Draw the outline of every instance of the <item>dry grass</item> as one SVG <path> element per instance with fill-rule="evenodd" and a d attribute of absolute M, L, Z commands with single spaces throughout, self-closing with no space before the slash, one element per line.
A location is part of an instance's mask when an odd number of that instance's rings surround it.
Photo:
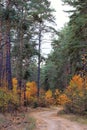
<path fill-rule="evenodd" d="M 87 115 L 81 115 L 69 113 L 65 112 L 67 111 L 61 110 L 56 114 L 64 118 L 69 119 L 69 120 L 78 122 L 83 124 L 87 124 Z"/>

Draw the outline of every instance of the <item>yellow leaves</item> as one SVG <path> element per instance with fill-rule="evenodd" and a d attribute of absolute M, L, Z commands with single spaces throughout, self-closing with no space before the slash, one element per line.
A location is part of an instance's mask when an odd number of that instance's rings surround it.
<path fill-rule="evenodd" d="M 75 75 L 70 82 L 69 86 L 66 88 L 65 93 L 70 101 L 71 102 L 66 102 L 65 104 L 67 109 L 73 111 L 71 112 L 82 113 L 83 112 L 84 113 L 87 108 L 86 106 L 87 94 L 87 77 L 83 77 L 83 78 L 79 76 L 81 75 Z"/>
<path fill-rule="evenodd" d="M 52 92 L 53 91 L 49 90 L 45 93 L 45 98 L 47 99 L 52 98 Z"/>
<path fill-rule="evenodd" d="M 30 91 L 26 91 L 26 96 L 28 100 L 31 96 L 31 95 Z"/>
<path fill-rule="evenodd" d="M 64 105 L 66 103 L 70 102 L 70 100 L 67 96 L 66 94 L 61 94 L 58 99 L 59 104 Z"/>
<path fill-rule="evenodd" d="M 26 88 L 30 86 L 31 86 L 31 82 L 27 82 L 26 84 Z"/>
<path fill-rule="evenodd" d="M 76 75 L 74 76 L 73 77 L 70 82 L 70 83 L 65 92 L 69 95 L 72 93 L 73 96 L 77 95 L 77 90 L 79 94 L 79 91 L 83 91 L 84 87 L 84 80 L 81 76 L 80 78 L 80 75 Z"/>
<path fill-rule="evenodd" d="M 2 108 L 6 110 L 8 107 L 9 103 L 11 103 L 15 105 L 18 105 L 19 103 L 19 99 L 16 93 L 15 95 L 12 91 L 5 88 L 0 88 L 0 110 Z"/>
<path fill-rule="evenodd" d="M 16 86 L 18 82 L 16 78 L 14 78 L 12 79 L 13 87 L 15 84 Z"/>
<path fill-rule="evenodd" d="M 35 97 L 37 93 L 37 87 L 36 82 L 32 81 L 33 82 L 28 82 L 24 85 L 26 85 L 26 93 L 25 91 L 26 98 L 28 101 L 31 97 Z M 24 88 L 22 88 L 21 92 L 20 89 L 17 89 L 18 83 L 17 79 L 15 78 L 12 79 L 13 86 L 13 90 L 12 91 L 14 95 L 18 95 L 19 94 L 20 95 L 21 93 L 21 100 L 24 101 Z M 19 87 L 20 87 L 20 86 L 19 85 Z"/>
<path fill-rule="evenodd" d="M 26 97 L 29 98 L 31 97 L 29 96 L 36 96 L 37 92 L 37 86 L 35 82 L 34 81 L 32 82 L 27 82 L 26 85 Z"/>
<path fill-rule="evenodd" d="M 13 89 L 13 93 L 17 94 L 15 93 L 17 93 L 17 88 L 18 82 L 16 78 L 14 78 L 12 79 Z"/>
<path fill-rule="evenodd" d="M 54 101 L 53 95 L 51 90 L 49 89 L 45 94 L 45 100 L 49 106 L 50 103 L 52 105 Z"/>
<path fill-rule="evenodd" d="M 20 90 L 20 86 L 18 86 L 18 83 L 17 79 L 15 78 L 12 79 L 13 89 L 11 90 L 6 89 L 8 88 L 0 88 L 0 108 L 5 107 L 3 108 L 7 108 L 9 104 L 12 104 L 13 106 L 17 106 L 21 103 L 22 105 L 22 101 L 24 103 L 25 98 L 28 102 L 30 100 L 34 101 L 35 97 L 36 99 L 37 91 L 37 86 L 35 82 L 34 81 L 32 82 L 27 82 L 25 87 L 27 88 L 25 90 L 22 86 L 21 90 Z M 19 87 L 19 89 L 17 88 L 18 87 Z"/>
<path fill-rule="evenodd" d="M 84 80 L 81 76 L 80 78 L 80 75 L 75 75 L 70 82 L 70 84 L 67 88 L 65 92 L 69 95 L 70 94 L 72 93 L 74 96 L 80 93 L 81 96 L 82 95 L 84 94 L 81 94 L 81 92 L 85 91 L 87 87 L 87 78 L 86 76 Z"/>
<path fill-rule="evenodd" d="M 82 93 L 84 90 L 84 82 L 83 78 L 80 77 L 80 75 L 75 75 L 71 80 L 69 85 L 65 91 L 65 92 L 68 96 L 72 95 L 70 96 L 73 97 L 77 95 L 78 95 L 82 96 L 83 94 Z"/>
<path fill-rule="evenodd" d="M 80 77 L 80 75 L 75 75 L 70 82 L 70 86 L 74 87 L 75 86 L 79 88 L 77 89 L 82 89 L 84 79 L 83 81 L 83 78 Z"/>
<path fill-rule="evenodd" d="M 18 105 L 19 103 L 19 96 L 16 94 L 18 93 L 10 92 L 9 95 L 11 103 L 15 104 L 13 105 Z"/>

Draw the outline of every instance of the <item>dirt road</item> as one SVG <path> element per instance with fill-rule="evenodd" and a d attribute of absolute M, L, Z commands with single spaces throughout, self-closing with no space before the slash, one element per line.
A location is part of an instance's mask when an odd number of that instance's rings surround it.
<path fill-rule="evenodd" d="M 47 109 L 49 110 L 44 110 L 43 112 L 43 110 L 38 112 L 38 110 L 34 112 L 33 111 L 31 115 L 36 119 L 36 130 L 87 130 L 87 125 L 85 125 L 72 121 L 69 120 L 64 118 L 57 115 L 57 112 L 60 110 L 58 109 Z"/>

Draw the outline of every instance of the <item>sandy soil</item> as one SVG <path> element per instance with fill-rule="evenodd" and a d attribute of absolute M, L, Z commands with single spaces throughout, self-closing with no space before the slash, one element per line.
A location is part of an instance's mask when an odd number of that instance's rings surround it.
<path fill-rule="evenodd" d="M 85 125 L 72 121 L 69 120 L 59 116 L 57 114 L 60 109 L 51 109 L 43 110 L 43 109 L 39 111 L 38 110 L 36 111 L 31 113 L 31 117 L 32 115 L 36 120 L 36 130 L 87 130 L 87 125 Z"/>

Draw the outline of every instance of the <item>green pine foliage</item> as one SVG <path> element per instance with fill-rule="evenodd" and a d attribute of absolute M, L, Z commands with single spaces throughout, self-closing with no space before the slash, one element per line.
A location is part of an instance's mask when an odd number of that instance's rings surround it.
<path fill-rule="evenodd" d="M 85 75 L 87 71 L 86 66 L 87 68 L 87 12 L 87 2 L 86 0 L 80 1 L 82 0 L 62 0 L 63 4 L 64 5 L 68 5 L 72 7 L 72 9 L 65 12 L 69 13 L 70 21 L 59 31 L 58 31 L 56 39 L 54 39 L 52 43 L 53 49 L 53 50 L 49 56 L 48 57 L 46 67 L 48 66 L 49 62 L 55 65 L 56 73 L 47 77 L 47 78 L 49 82 L 50 76 L 54 77 L 55 85 L 52 86 L 58 88 L 62 89 L 62 90 L 66 88 L 71 78 L 74 74 L 79 74 L 82 76 L 84 76 Z M 85 62 L 84 63 L 83 56 L 85 60 Z M 51 85 L 48 86 L 51 87 Z M 46 73 L 45 76 L 47 75 Z M 48 69 L 49 71 L 49 68 Z"/>

